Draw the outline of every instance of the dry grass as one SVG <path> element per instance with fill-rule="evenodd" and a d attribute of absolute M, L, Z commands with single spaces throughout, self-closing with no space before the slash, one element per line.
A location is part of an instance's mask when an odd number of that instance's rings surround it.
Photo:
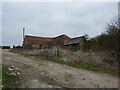
<path fill-rule="evenodd" d="M 60 51 L 61 53 L 60 54 L 61 56 L 60 57 L 61 59 L 75 63 L 85 64 L 90 65 L 96 65 L 112 68 L 118 68 L 118 66 L 117 57 L 113 57 L 111 54 L 111 53 L 106 52 L 92 53 L 84 53 L 79 51 L 75 52 L 73 52 L 61 49 Z"/>
<path fill-rule="evenodd" d="M 35 49 L 33 50 L 25 50 L 23 51 L 29 53 L 29 55 L 33 55 L 43 57 L 53 57 L 57 58 L 56 57 L 65 61 L 67 61 L 73 63 L 80 64 L 89 65 L 96 66 L 100 66 L 108 68 L 114 68 L 114 69 L 118 68 L 118 66 L 117 57 L 113 57 L 111 53 L 107 52 L 90 53 L 84 53 L 79 51 L 75 52 L 73 52 L 68 50 L 62 49 L 58 49 L 60 50 L 56 52 L 59 53 L 59 56 L 54 56 L 53 51 L 53 49 Z"/>

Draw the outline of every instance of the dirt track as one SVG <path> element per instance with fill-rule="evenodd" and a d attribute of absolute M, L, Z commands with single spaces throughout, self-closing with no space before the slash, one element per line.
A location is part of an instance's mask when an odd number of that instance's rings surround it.
<path fill-rule="evenodd" d="M 22 56 L 8 52 L 8 50 L 3 50 L 2 53 L 2 62 L 3 64 L 8 66 L 12 66 L 20 70 L 21 71 L 21 75 L 23 79 L 22 82 L 23 83 L 21 87 L 28 88 L 62 88 L 75 88 L 73 87 L 80 88 L 118 88 L 118 77 L 113 76 L 106 74 L 100 73 L 96 73 L 94 72 L 81 69 L 72 68 L 64 65 L 58 64 L 56 63 L 43 60 L 37 60 L 33 58 L 30 58 Z"/>

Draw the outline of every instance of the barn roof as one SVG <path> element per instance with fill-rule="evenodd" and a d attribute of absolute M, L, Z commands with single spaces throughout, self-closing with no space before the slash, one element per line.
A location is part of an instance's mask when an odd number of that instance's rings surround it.
<path fill-rule="evenodd" d="M 60 35 L 54 38 L 54 39 L 59 38 L 70 39 L 70 37 L 64 34 L 62 35 Z"/>
<path fill-rule="evenodd" d="M 26 34 L 25 39 L 27 42 L 27 44 L 37 45 L 41 45 L 50 43 L 51 42 L 53 38 L 43 37 L 31 36 L 27 35 Z"/>
<path fill-rule="evenodd" d="M 67 45 L 78 44 L 81 40 L 82 37 L 74 37 L 76 38 L 72 38 L 67 41 L 64 45 L 66 46 Z"/>

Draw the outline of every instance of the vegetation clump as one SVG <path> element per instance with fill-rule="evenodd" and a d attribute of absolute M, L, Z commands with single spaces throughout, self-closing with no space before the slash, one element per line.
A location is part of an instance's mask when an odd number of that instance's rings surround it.
<path fill-rule="evenodd" d="M 16 88 L 21 84 L 20 81 L 21 80 L 19 74 L 20 76 L 20 72 L 19 71 L 14 69 L 13 67 L 3 66 L 2 67 L 2 90 L 3 90 L 7 88 Z"/>

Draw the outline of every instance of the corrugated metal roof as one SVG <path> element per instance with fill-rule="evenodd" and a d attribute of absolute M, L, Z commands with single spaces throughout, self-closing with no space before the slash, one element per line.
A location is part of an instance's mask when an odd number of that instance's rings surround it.
<path fill-rule="evenodd" d="M 64 34 L 62 35 L 60 35 L 54 38 L 54 39 L 59 38 L 69 39 L 70 37 Z"/>
<path fill-rule="evenodd" d="M 73 38 L 67 41 L 64 45 L 70 45 L 79 43 L 81 39 L 81 37 L 75 37 L 77 38 Z"/>

